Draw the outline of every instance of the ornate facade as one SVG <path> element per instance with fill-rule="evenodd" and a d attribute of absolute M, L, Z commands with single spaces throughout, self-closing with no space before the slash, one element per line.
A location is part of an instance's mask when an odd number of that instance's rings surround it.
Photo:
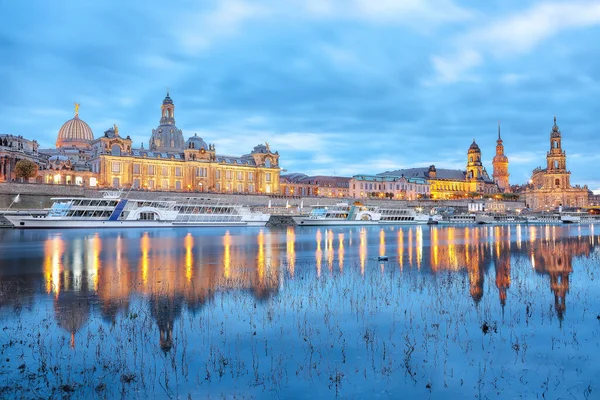
<path fill-rule="evenodd" d="M 105 131 L 104 135 L 95 139 L 92 130 L 79 116 L 79 105 L 76 104 L 74 118 L 66 122 L 59 131 L 55 149 L 40 150 L 48 156 L 48 162 L 41 166 L 40 178 L 44 183 L 77 185 L 102 188 L 129 188 L 143 190 L 243 193 L 279 193 L 279 153 L 271 151 L 268 143 L 255 146 L 250 153 L 240 156 L 217 155 L 214 144 L 208 144 L 196 134 L 184 142 L 182 130 L 175 126 L 175 105 L 168 92 L 161 105 L 161 117 L 158 127 L 152 131 L 148 149 L 133 148 L 130 136 L 121 135 L 116 125 Z"/>
<path fill-rule="evenodd" d="M 16 180 L 15 167 L 17 162 L 23 159 L 32 161 L 39 165 L 46 165 L 48 157 L 39 153 L 37 141 L 25 139 L 21 136 L 16 136 L 8 134 L 2 134 L 0 137 L 0 182 L 11 181 Z"/>
<path fill-rule="evenodd" d="M 578 186 L 572 187 L 570 183 L 570 172 L 566 167 L 566 154 L 562 147 L 562 135 L 560 130 L 556 123 L 556 115 L 550 135 L 550 150 L 546 153 L 547 165 L 545 169 L 539 167 L 534 170 L 530 182 L 525 191 L 525 200 L 528 207 L 535 210 L 551 209 L 563 206 L 570 207 L 584 207 L 588 205 L 588 190 L 587 186 L 580 187 Z"/>
<path fill-rule="evenodd" d="M 417 177 L 415 178 L 384 176 L 355 175 L 350 181 L 350 197 L 355 198 L 368 198 L 372 197 L 379 198 L 389 198 L 401 200 L 415 200 L 423 198 L 429 198 L 430 192 L 430 184 L 426 179 Z"/>
<path fill-rule="evenodd" d="M 466 170 L 448 169 L 436 168 L 434 164 L 427 168 L 412 168 L 385 172 L 377 175 L 384 177 L 393 177 L 420 178 L 426 180 L 429 185 L 429 197 L 433 199 L 459 199 L 472 194 L 493 194 L 498 192 L 498 185 L 491 180 L 482 162 L 481 151 L 474 139 L 467 152 L 467 159 Z"/>
<path fill-rule="evenodd" d="M 496 154 L 493 159 L 493 172 L 492 176 L 494 181 L 497 185 L 500 191 L 506 192 L 510 190 L 509 179 L 508 166 L 509 162 L 507 157 L 504 153 L 504 148 L 500 133 L 500 123 L 498 123 L 498 136 L 496 148 Z"/>

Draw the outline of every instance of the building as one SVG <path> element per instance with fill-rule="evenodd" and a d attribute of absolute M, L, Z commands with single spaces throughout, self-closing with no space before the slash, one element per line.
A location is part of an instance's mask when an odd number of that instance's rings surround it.
<path fill-rule="evenodd" d="M 474 139 L 468 150 L 467 159 L 466 170 L 450 169 L 439 169 L 432 165 L 429 167 L 404 169 L 392 171 L 387 171 L 376 176 L 383 177 L 394 177 L 419 178 L 427 181 L 429 185 L 429 190 L 430 198 L 435 199 L 459 199 L 474 195 L 494 194 L 498 192 L 498 185 L 491 179 L 482 163 L 481 151 Z"/>
<path fill-rule="evenodd" d="M 546 168 L 539 167 L 534 170 L 529 184 L 525 190 L 525 201 L 528 207 L 534 210 L 546 210 L 556 208 L 561 206 L 572 207 L 584 207 L 588 205 L 588 190 L 587 186 L 582 187 L 578 186 L 572 187 L 570 183 L 570 172 L 566 167 L 566 153 L 562 148 L 562 134 L 556 123 L 556 115 L 550 135 L 550 149 L 547 153 L 546 159 L 547 163 Z"/>
<path fill-rule="evenodd" d="M 34 162 L 40 167 L 46 165 L 48 157 L 38 152 L 38 143 L 34 140 L 30 140 L 26 139 L 21 136 L 16 136 L 9 134 L 0 134 L 0 182 L 16 180 L 15 166 L 17 162 L 23 159 L 29 160 Z"/>
<path fill-rule="evenodd" d="M 393 176 L 361 175 L 356 175 L 350 180 L 349 189 L 350 197 L 355 198 L 385 198 L 403 200 L 409 200 L 426 199 L 430 197 L 430 185 L 427 179 L 420 177 L 407 177 L 403 175 L 399 177 Z"/>
<path fill-rule="evenodd" d="M 148 148 L 133 148 L 131 137 L 122 135 L 116 125 L 106 131 L 96 139 L 89 125 L 79 118 L 79 105 L 75 104 L 75 117 L 64 124 L 59 131 L 55 149 L 39 150 L 48 156 L 47 167 L 40 171 L 42 182 L 56 184 L 71 184 L 102 188 L 125 188 L 148 190 L 237 193 L 279 193 L 279 153 L 271 151 L 268 143 L 256 145 L 248 154 L 240 156 L 218 155 L 214 144 L 209 144 L 196 134 L 184 141 L 183 132 L 175 125 L 175 105 L 168 92 L 161 105 L 161 116 L 158 127 L 152 130 Z"/>
<path fill-rule="evenodd" d="M 496 154 L 493 159 L 493 172 L 492 176 L 494 181 L 498 187 L 501 192 L 509 192 L 510 190 L 508 167 L 509 163 L 507 156 L 504 153 L 504 148 L 500 133 L 500 121 L 498 124 L 498 136 L 496 148 Z"/>
<path fill-rule="evenodd" d="M 309 176 L 299 173 L 293 173 L 281 176 L 281 193 L 288 196 L 314 196 L 338 198 L 345 198 L 349 197 L 349 192 L 350 178 L 346 177 L 326 176 L 319 175 L 317 176 Z"/>

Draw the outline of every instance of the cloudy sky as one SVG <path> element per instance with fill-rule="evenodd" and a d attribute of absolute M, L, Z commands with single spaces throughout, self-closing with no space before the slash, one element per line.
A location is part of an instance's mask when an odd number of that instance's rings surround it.
<path fill-rule="evenodd" d="M 0 99 L 0 131 L 37 139 L 44 146 L 52 146 L 62 123 L 73 116 L 73 101 L 81 103 L 80 114 L 97 136 L 116 122 L 122 135 L 130 135 L 137 146 L 147 142 L 160 117 L 160 105 L 168 86 L 176 106 L 175 118 L 185 137 L 198 133 L 221 154 L 240 155 L 265 140 L 281 154 L 281 166 L 290 172 L 347 175 L 434 164 L 438 167 L 464 168 L 468 146 L 475 137 L 491 174 L 498 119 L 510 163 L 511 183 L 525 183 L 534 167 L 544 164 L 554 113 L 562 132 L 573 183 L 600 188 L 597 164 L 600 159 L 600 1 L 460 0 L 328 0 L 116 1 L 0 1 L 3 22 L 0 26 L 0 70 L 3 84 Z"/>

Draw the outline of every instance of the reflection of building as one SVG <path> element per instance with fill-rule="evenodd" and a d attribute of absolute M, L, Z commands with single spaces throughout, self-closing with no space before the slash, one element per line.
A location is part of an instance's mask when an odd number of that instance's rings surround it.
<path fill-rule="evenodd" d="M 582 188 L 578 186 L 572 187 L 570 183 L 570 172 L 566 168 L 566 154 L 561 145 L 561 132 L 556 123 L 556 116 L 554 116 L 554 124 L 550 136 L 550 149 L 547 153 L 547 165 L 545 169 L 539 167 L 534 170 L 530 182 L 525 191 L 525 200 L 528 206 L 535 210 L 539 210 L 561 206 L 580 207 L 588 206 L 588 190 L 586 185 Z"/>
<path fill-rule="evenodd" d="M 389 171 L 379 174 L 377 176 L 393 177 L 420 178 L 425 180 L 429 183 L 431 198 L 436 199 L 463 198 L 467 193 L 490 194 L 498 192 L 498 187 L 496 183 L 491 180 L 485 168 L 482 163 L 481 150 L 474 140 L 468 149 L 466 170 L 460 170 L 436 168 L 434 164 L 427 168 L 414 168 Z"/>
<path fill-rule="evenodd" d="M 158 127 L 152 131 L 148 149 L 134 149 L 130 136 L 122 136 L 116 124 L 97 139 L 88 124 L 79 118 L 79 104 L 75 108 L 75 116 L 63 124 L 59 131 L 55 149 L 39 150 L 50 159 L 35 159 L 40 166 L 39 179 L 45 183 L 75 185 L 94 187 L 121 187 L 150 190 L 244 193 L 279 193 L 279 152 L 272 152 L 268 144 L 258 144 L 250 153 L 240 156 L 217 155 L 214 145 L 206 143 L 202 138 L 195 135 L 184 141 L 182 130 L 177 128 L 174 117 L 175 105 L 167 92 L 161 107 L 161 117 Z M 14 160 L 8 167 L 14 168 Z"/>
<path fill-rule="evenodd" d="M 537 241 L 532 243 L 531 253 L 535 271 L 541 274 L 547 274 L 550 278 L 550 286 L 555 298 L 555 308 L 559 319 L 562 319 L 566 310 L 566 295 L 569 289 L 569 276 L 573 270 L 573 257 L 585 255 L 588 258 L 591 251 L 591 244 L 587 241 L 576 238 L 566 238 L 558 240 Z"/>
<path fill-rule="evenodd" d="M 509 289 L 511 281 L 511 272 L 510 255 L 510 251 L 505 250 L 496 255 L 495 261 L 496 285 L 499 292 L 499 296 L 501 305 L 505 307 L 507 295 L 507 290 Z"/>

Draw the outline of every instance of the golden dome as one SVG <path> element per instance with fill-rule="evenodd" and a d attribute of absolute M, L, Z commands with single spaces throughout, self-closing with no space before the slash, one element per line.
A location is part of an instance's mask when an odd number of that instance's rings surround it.
<path fill-rule="evenodd" d="M 78 111 L 76 106 L 76 113 L 74 118 L 65 122 L 59 131 L 56 143 L 56 147 L 88 147 L 94 139 L 93 133 L 88 124 L 79 118 L 77 110 Z"/>

